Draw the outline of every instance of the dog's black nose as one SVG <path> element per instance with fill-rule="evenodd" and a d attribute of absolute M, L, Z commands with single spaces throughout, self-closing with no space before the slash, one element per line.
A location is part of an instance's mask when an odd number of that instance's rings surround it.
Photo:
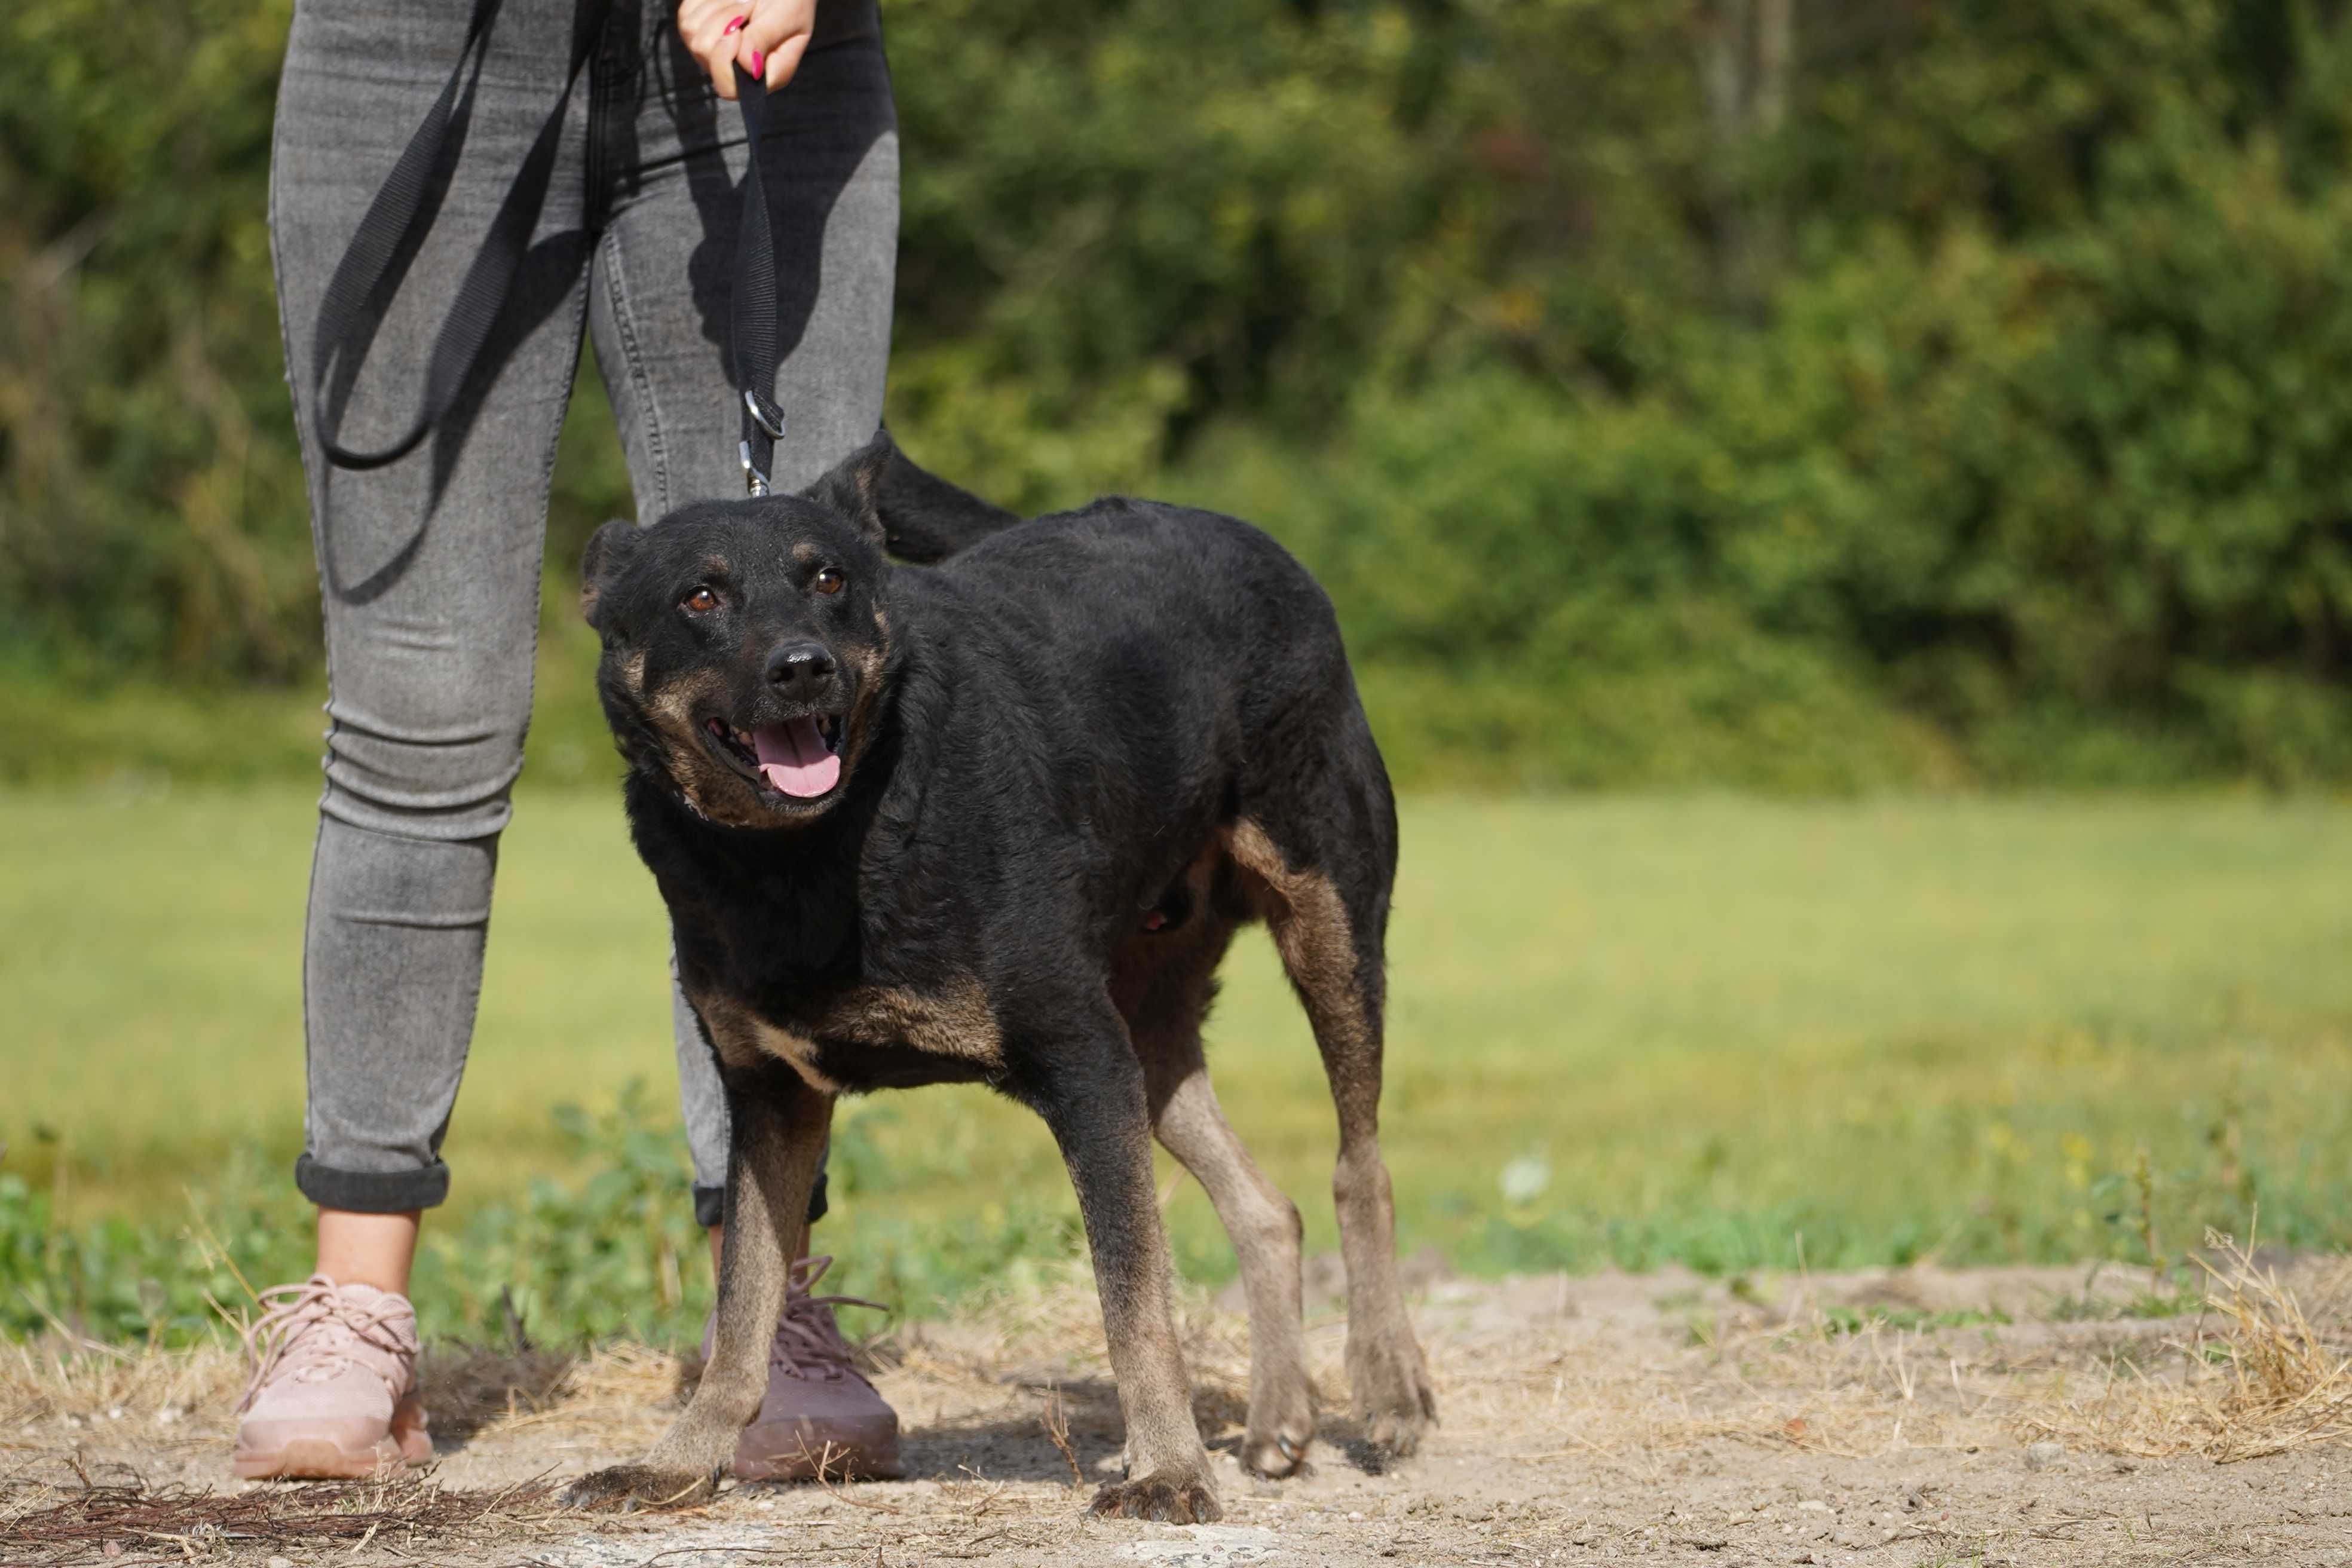
<path fill-rule="evenodd" d="M 765 671 L 769 682 L 787 698 L 807 697 L 821 689 L 835 673 L 836 667 L 834 658 L 824 647 L 814 642 L 803 641 L 782 645 L 770 654 Z"/>

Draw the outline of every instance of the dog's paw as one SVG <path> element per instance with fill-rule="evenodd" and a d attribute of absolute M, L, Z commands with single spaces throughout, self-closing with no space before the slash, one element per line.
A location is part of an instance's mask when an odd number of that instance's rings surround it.
<path fill-rule="evenodd" d="M 1147 1520 L 1178 1524 L 1214 1522 L 1223 1516 L 1212 1482 L 1204 1476 L 1155 1474 L 1139 1479 L 1108 1483 L 1099 1489 L 1089 1510 L 1095 1516 Z"/>
<path fill-rule="evenodd" d="M 563 1506 L 594 1511 L 634 1511 L 688 1507 L 708 1501 L 716 1495 L 723 1471 L 688 1472 L 656 1468 L 646 1465 L 623 1465 L 593 1472 L 568 1485 L 558 1497 Z"/>
<path fill-rule="evenodd" d="M 1385 1460 L 1408 1458 L 1416 1452 L 1431 1421 L 1427 1416 L 1416 1412 L 1393 1411 L 1380 1413 L 1372 1417 L 1367 1426 L 1367 1437 L 1376 1453 Z"/>
<path fill-rule="evenodd" d="M 1387 1347 L 1350 1362 L 1351 1384 L 1357 1409 L 1365 1423 L 1365 1436 L 1378 1452 L 1388 1458 L 1403 1458 L 1414 1453 L 1436 1415 L 1436 1405 L 1424 1363 L 1417 1346 L 1409 1341 L 1402 1345 Z"/>
<path fill-rule="evenodd" d="M 1254 1421 L 1241 1446 L 1239 1460 L 1245 1472 L 1260 1478 L 1277 1480 L 1313 1473 L 1306 1457 L 1314 1434 L 1312 1419 L 1280 1423 L 1271 1430 L 1263 1430 Z"/>

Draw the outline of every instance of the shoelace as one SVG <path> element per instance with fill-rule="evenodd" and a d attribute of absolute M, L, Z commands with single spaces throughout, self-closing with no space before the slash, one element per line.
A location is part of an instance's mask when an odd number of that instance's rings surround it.
<path fill-rule="evenodd" d="M 324 1275 L 315 1275 L 300 1284 L 279 1286 L 261 1292 L 257 1300 L 269 1308 L 242 1332 L 244 1351 L 255 1369 L 236 1408 L 240 1414 L 250 1406 L 273 1372 L 291 1359 L 293 1375 L 315 1382 L 338 1373 L 359 1360 L 351 1352 L 361 1343 L 396 1355 L 409 1355 L 415 1349 L 388 1325 L 411 1312 L 404 1300 L 388 1295 L 364 1308 L 346 1300 L 336 1283 Z M 387 1376 L 384 1380 L 395 1400 L 403 1391 Z"/>
<path fill-rule="evenodd" d="M 846 1305 L 887 1310 L 885 1304 L 846 1296 L 815 1296 L 809 1292 L 835 1260 L 830 1255 L 797 1259 L 788 1276 L 786 1304 L 771 1347 L 771 1364 L 795 1377 L 814 1375 L 835 1382 L 854 1371 L 852 1353 L 834 1318 L 832 1309 Z"/>

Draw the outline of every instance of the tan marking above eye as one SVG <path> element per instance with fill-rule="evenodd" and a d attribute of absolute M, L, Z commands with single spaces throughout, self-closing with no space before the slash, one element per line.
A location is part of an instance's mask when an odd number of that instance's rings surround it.
<path fill-rule="evenodd" d="M 828 595 L 839 594 L 846 584 L 846 575 L 837 567 L 826 566 L 818 571 L 811 583 L 816 592 Z"/>
<path fill-rule="evenodd" d="M 694 614 L 704 614 L 718 608 L 719 601 L 714 591 L 707 585 L 698 585 L 688 593 L 680 602 L 682 607 Z"/>

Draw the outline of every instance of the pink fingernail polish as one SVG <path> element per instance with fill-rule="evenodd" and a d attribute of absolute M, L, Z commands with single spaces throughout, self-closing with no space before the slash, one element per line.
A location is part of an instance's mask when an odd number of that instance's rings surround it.
<path fill-rule="evenodd" d="M 723 36 L 730 36 L 743 28 L 748 23 L 748 16 L 739 16 L 729 23 L 723 32 Z"/>
<path fill-rule="evenodd" d="M 756 77 L 764 77 L 764 52 L 754 51 L 751 62 L 751 73 Z"/>

